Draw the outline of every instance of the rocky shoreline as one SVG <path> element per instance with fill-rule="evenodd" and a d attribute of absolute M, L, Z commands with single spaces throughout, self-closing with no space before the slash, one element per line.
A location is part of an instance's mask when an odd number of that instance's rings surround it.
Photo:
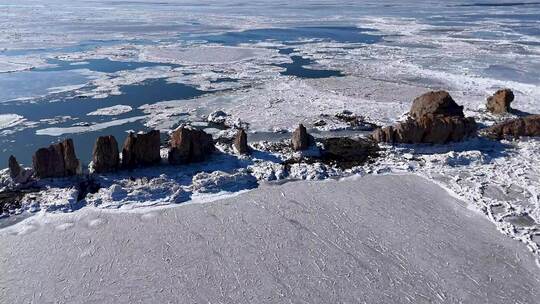
<path fill-rule="evenodd" d="M 369 137 L 338 137 L 316 138 L 309 134 L 306 127 L 301 123 L 288 140 L 271 143 L 259 142 L 248 145 L 248 126 L 237 123 L 226 125 L 227 114 L 219 111 L 212 114 L 208 119 L 230 131 L 215 138 L 205 132 L 187 125 L 179 127 L 170 134 L 168 142 L 164 144 L 160 141 L 160 132 L 155 130 L 144 133 L 129 133 L 120 148 L 115 136 L 102 136 L 97 139 L 92 152 L 92 161 L 89 167 L 83 169 L 75 153 L 74 142 L 70 139 L 40 149 L 33 155 L 33 168 L 22 168 L 13 155 L 9 160 L 9 179 L 0 193 L 0 208 L 3 217 L 20 212 L 26 195 L 45 189 L 51 184 L 60 184 L 65 188 L 73 188 L 78 191 L 73 200 L 77 203 L 83 201 L 87 195 L 97 193 L 102 187 L 96 177 L 127 171 L 133 180 L 139 179 L 135 170 L 155 166 L 173 166 L 193 164 L 209 161 L 215 153 L 233 156 L 248 161 L 257 158 L 263 153 L 281 155 L 281 157 L 268 162 L 270 173 L 253 172 L 249 165 L 246 174 L 255 176 L 256 181 L 275 179 L 277 175 L 290 176 L 291 170 L 302 170 L 308 166 L 326 166 L 342 173 L 347 172 L 376 159 L 385 148 L 379 145 L 424 144 L 445 145 L 452 142 L 458 142 L 479 136 L 496 140 L 526 136 L 540 136 L 540 116 L 534 115 L 510 119 L 480 130 L 473 117 L 465 117 L 462 107 L 455 102 L 447 91 L 436 91 L 427 93 L 415 99 L 406 118 L 395 125 L 375 129 Z M 487 99 L 486 108 L 496 116 L 514 111 L 509 107 L 514 97 L 510 89 L 498 91 Z M 338 118 L 350 122 L 352 129 L 361 125 L 368 128 L 362 118 L 344 110 Z M 324 125 L 324 118 L 312 125 Z M 281 168 L 276 169 L 274 163 Z"/>

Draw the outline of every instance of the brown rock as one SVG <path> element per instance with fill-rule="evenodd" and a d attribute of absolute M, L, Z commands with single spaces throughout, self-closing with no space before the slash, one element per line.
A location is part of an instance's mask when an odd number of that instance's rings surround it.
<path fill-rule="evenodd" d="M 489 111 L 495 114 L 500 114 L 510 112 L 511 110 L 510 104 L 514 99 L 514 95 L 511 89 L 500 89 L 493 95 L 487 98 L 487 102 L 486 106 Z"/>
<path fill-rule="evenodd" d="M 95 172 L 100 173 L 116 171 L 120 164 L 118 144 L 114 136 L 102 136 L 97 139 L 93 149 L 93 164 Z"/>
<path fill-rule="evenodd" d="M 411 109 L 409 113 L 411 117 L 418 118 L 428 114 L 442 115 L 447 116 L 455 116 L 464 117 L 463 110 L 463 106 L 457 105 L 448 92 L 444 91 L 431 91 L 420 96 L 416 98 L 413 102 Z"/>
<path fill-rule="evenodd" d="M 524 117 L 508 120 L 501 123 L 495 125 L 487 129 L 487 134 L 491 137 L 497 139 L 502 139 L 507 137 L 516 138 L 523 136 L 540 136 L 540 115 L 532 115 Z"/>
<path fill-rule="evenodd" d="M 194 162 L 199 162 L 204 160 L 214 152 L 215 148 L 212 136 L 201 130 L 189 129 L 184 127 L 180 127 L 172 133 L 170 141 L 170 147 L 168 155 L 169 164 L 182 164 Z"/>
<path fill-rule="evenodd" d="M 76 157 L 75 153 L 74 146 L 72 139 L 68 139 L 61 143 L 61 144 L 63 152 L 64 163 L 64 167 L 66 174 L 66 176 L 71 176 L 77 174 L 77 173 L 79 166 L 79 161 Z"/>
<path fill-rule="evenodd" d="M 58 177 L 72 176 L 78 173 L 77 172 L 79 167 L 79 161 L 76 157 L 72 139 L 67 139 L 62 142 L 52 145 L 47 148 L 42 148 L 36 151 L 33 157 L 33 165 L 35 173 L 39 178 Z"/>
<path fill-rule="evenodd" d="M 321 152 L 323 160 L 329 161 L 338 165 L 343 168 L 350 168 L 361 164 L 368 160 L 371 157 L 376 156 L 379 149 L 377 145 L 370 141 L 363 139 L 353 139 L 345 137 L 339 137 L 335 138 L 327 138 L 322 140 L 323 148 Z"/>
<path fill-rule="evenodd" d="M 238 154 L 245 154 L 249 153 L 249 148 L 247 142 L 247 135 L 244 129 L 239 129 L 234 139 L 233 145 Z"/>
<path fill-rule="evenodd" d="M 306 129 L 301 123 L 293 133 L 292 136 L 292 144 L 293 150 L 298 151 L 305 150 L 309 147 L 309 143 L 310 139 Z"/>
<path fill-rule="evenodd" d="M 10 177 L 14 179 L 20 176 L 22 172 L 22 168 L 21 167 L 14 156 L 12 154 L 9 158 L 8 162 L 8 166 L 10 171 Z"/>
<path fill-rule="evenodd" d="M 392 126 L 388 126 L 383 128 L 379 128 L 374 131 L 371 136 L 374 141 L 377 142 L 394 142 L 394 130 Z"/>
<path fill-rule="evenodd" d="M 134 168 L 140 166 L 148 166 L 156 164 L 161 161 L 160 150 L 160 131 L 154 130 L 147 133 L 138 134 L 130 133 L 125 140 L 122 151 L 122 166 L 125 168 Z"/>
<path fill-rule="evenodd" d="M 388 127 L 376 130 L 371 137 L 377 142 L 402 143 L 410 143 L 408 144 L 420 143 L 443 144 L 454 141 L 460 141 L 472 135 L 476 132 L 476 121 L 472 118 L 465 118 L 457 116 L 429 115 L 425 115 L 415 120 L 410 119 L 400 123 L 393 127 Z"/>

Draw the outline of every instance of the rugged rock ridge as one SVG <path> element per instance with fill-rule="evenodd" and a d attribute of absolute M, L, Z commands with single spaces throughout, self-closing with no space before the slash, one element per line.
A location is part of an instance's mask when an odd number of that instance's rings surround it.
<path fill-rule="evenodd" d="M 174 165 L 179 164 L 183 164 L 202 161 L 209 157 L 215 150 L 215 148 L 212 136 L 201 130 L 190 129 L 185 127 L 180 127 L 174 131 L 171 135 L 169 152 L 168 153 L 168 159 L 169 163 Z"/>
<path fill-rule="evenodd" d="M 79 161 L 76 157 L 72 139 L 67 139 L 59 143 L 51 145 L 47 148 L 42 148 L 36 151 L 33 157 L 33 166 L 36 176 L 40 178 L 60 177 L 73 176 L 79 171 Z"/>
<path fill-rule="evenodd" d="M 522 136 L 540 136 L 540 115 L 531 115 L 524 117 L 513 119 L 511 119 L 495 125 L 489 128 L 485 131 L 488 136 L 495 139 L 514 138 L 518 138 Z"/>
<path fill-rule="evenodd" d="M 415 99 L 409 113 L 411 118 L 394 126 L 389 126 L 380 128 L 373 132 L 371 137 L 377 142 L 400 143 L 407 143 L 411 144 L 418 143 L 443 144 L 454 141 L 460 141 L 467 137 L 474 135 L 477 129 L 475 120 L 471 117 L 465 118 L 463 112 L 463 106 L 457 105 L 448 92 L 442 91 L 429 92 Z"/>

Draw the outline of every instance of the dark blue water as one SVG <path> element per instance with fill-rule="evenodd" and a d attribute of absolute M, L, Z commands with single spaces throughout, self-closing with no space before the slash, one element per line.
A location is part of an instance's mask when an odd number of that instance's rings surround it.
<path fill-rule="evenodd" d="M 213 35 L 181 36 L 181 39 L 202 40 L 212 43 L 216 43 L 231 46 L 238 45 L 244 43 L 251 43 L 265 41 L 277 41 L 285 43 L 297 43 L 302 40 L 309 39 L 315 39 L 325 41 L 331 41 L 347 43 L 358 43 L 373 44 L 381 41 L 383 37 L 370 29 L 351 27 L 306 27 L 256 29 L 237 32 L 229 32 Z"/>
<path fill-rule="evenodd" d="M 12 113 L 24 116 L 28 121 L 36 121 L 61 116 L 70 116 L 78 119 L 52 125 L 42 124 L 35 128 L 29 128 L 15 133 L 0 137 L 0 143 L 2 147 L 0 154 L 0 164 L 7 164 L 7 160 L 10 154 L 16 155 L 19 161 L 27 165 L 31 164 L 31 158 L 34 151 L 41 147 L 47 146 L 51 143 L 66 138 L 73 138 L 75 143 L 76 151 L 79 158 L 86 163 L 90 162 L 92 147 L 97 137 L 103 135 L 114 135 L 120 143 L 126 135 L 126 130 L 148 130 L 141 121 L 134 122 L 112 127 L 97 131 L 74 134 L 66 134 L 58 137 L 46 135 L 35 135 L 36 130 L 51 127 L 71 127 L 75 123 L 84 123 L 91 124 L 144 115 L 138 108 L 142 105 L 161 101 L 193 98 L 206 93 L 185 84 L 169 83 L 164 79 L 155 79 L 136 85 L 123 86 L 121 89 L 122 95 L 116 95 L 101 99 L 69 97 L 56 102 L 43 100 L 36 103 L 21 102 L 0 103 L 0 113 Z M 129 105 L 134 109 L 130 112 L 112 117 L 108 116 L 87 116 L 86 114 L 102 108 L 120 104 Z"/>
<path fill-rule="evenodd" d="M 75 61 L 67 61 L 55 59 L 50 59 L 46 61 L 54 67 L 49 67 L 37 69 L 35 70 L 40 72 L 57 71 L 65 71 L 83 69 L 88 69 L 92 71 L 107 73 L 114 73 L 126 70 L 134 70 L 140 68 L 162 66 L 180 67 L 180 65 L 167 64 L 150 62 L 137 62 L 115 61 L 107 59 L 89 59 L 81 62 Z"/>
<path fill-rule="evenodd" d="M 336 70 L 314 69 L 304 67 L 314 63 L 314 61 L 310 59 L 299 56 L 290 56 L 293 61 L 292 63 L 287 63 L 276 65 L 286 69 L 285 71 L 280 73 L 281 75 L 294 76 L 302 78 L 317 78 L 340 77 L 344 75 L 341 72 Z"/>

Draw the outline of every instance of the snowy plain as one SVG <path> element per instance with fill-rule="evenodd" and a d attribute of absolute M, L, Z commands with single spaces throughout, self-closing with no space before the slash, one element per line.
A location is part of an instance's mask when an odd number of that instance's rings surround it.
<path fill-rule="evenodd" d="M 0 266 L 2 270 L 0 297 L 5 303 L 48 302 L 85 303 L 146 303 L 183 302 L 269 303 L 284 302 L 334 303 L 343 302 L 376 303 L 534 303 L 540 295 L 540 276 L 534 259 L 521 244 L 517 244 L 494 230 L 491 223 L 432 183 L 418 176 L 369 176 L 339 181 L 289 183 L 279 186 L 267 186 L 235 197 L 202 204 L 188 204 L 167 208 L 122 213 L 86 208 L 68 215 L 43 214 L 24 223 L 1 230 Z"/>

